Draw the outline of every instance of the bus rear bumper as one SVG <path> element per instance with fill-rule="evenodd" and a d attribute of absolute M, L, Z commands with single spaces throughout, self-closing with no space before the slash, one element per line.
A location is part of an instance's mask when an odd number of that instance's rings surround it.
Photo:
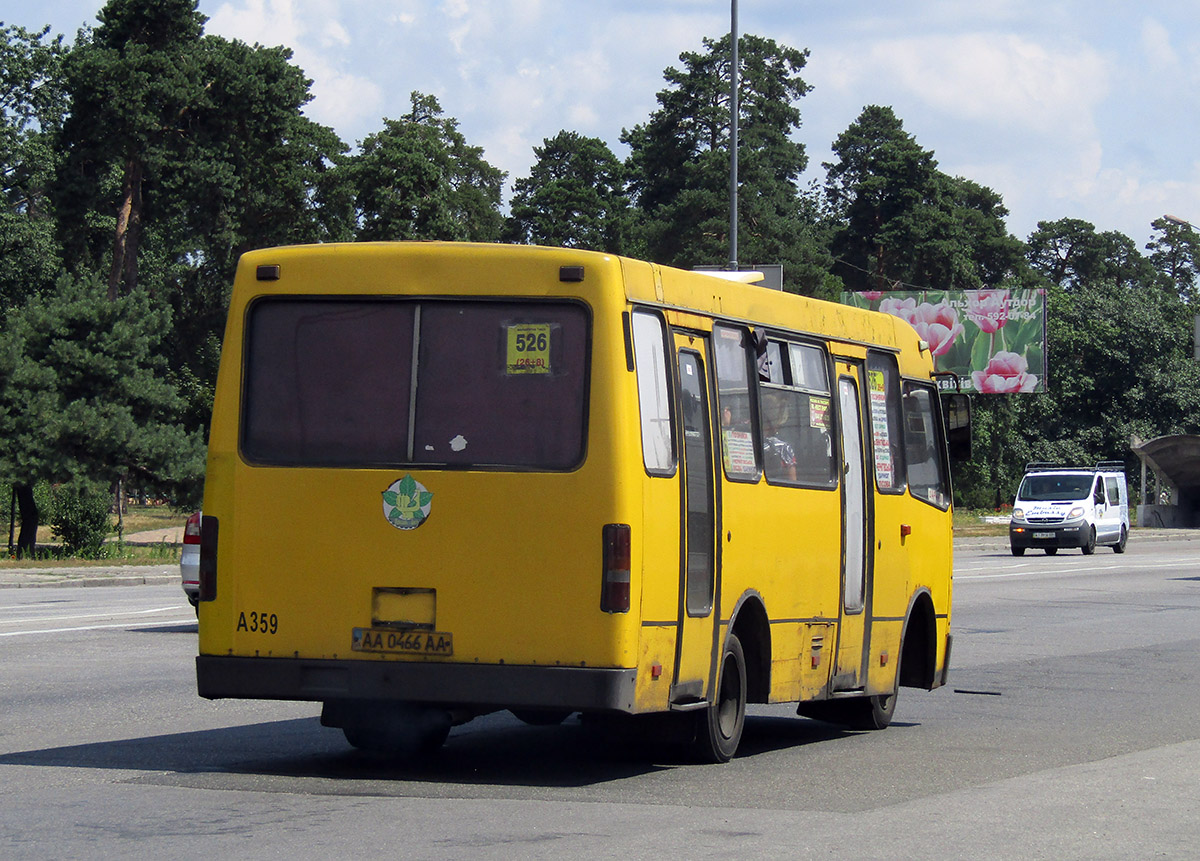
<path fill-rule="evenodd" d="M 483 710 L 508 708 L 630 712 L 634 710 L 636 669 L 627 669 L 344 660 L 211 656 L 201 655 L 196 658 L 198 695 L 210 699 L 233 698 L 312 701 L 349 700 L 378 700 L 473 708 Z"/>

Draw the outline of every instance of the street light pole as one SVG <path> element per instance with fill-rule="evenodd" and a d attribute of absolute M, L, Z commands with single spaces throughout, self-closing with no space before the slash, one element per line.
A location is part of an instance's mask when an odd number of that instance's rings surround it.
<path fill-rule="evenodd" d="M 738 22 L 738 0 L 731 0 L 731 39 L 730 144 L 729 220 L 730 250 L 728 269 L 732 271 L 738 271 L 738 132 L 739 112 L 738 97 L 739 93 Z"/>

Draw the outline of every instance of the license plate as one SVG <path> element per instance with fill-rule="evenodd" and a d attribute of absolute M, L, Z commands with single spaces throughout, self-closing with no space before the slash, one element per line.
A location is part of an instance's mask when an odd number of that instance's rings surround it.
<path fill-rule="evenodd" d="M 352 632 L 352 649 L 356 651 L 378 653 L 406 654 L 432 656 L 453 656 L 452 634 L 445 632 L 417 631 L 404 631 L 385 629 L 355 628 Z"/>
<path fill-rule="evenodd" d="M 1037 539 L 1052 539 L 1056 536 L 1054 532 L 1032 532 L 1032 538 Z"/>

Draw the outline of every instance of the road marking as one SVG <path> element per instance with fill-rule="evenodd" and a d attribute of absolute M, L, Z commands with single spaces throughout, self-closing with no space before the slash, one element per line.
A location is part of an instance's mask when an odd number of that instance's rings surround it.
<path fill-rule="evenodd" d="M 140 627 L 163 627 L 184 624 L 196 621 L 193 619 L 177 619 L 167 621 L 138 623 L 134 622 L 61 628 L 8 632 L 0 632 L 0 637 L 11 637 L 27 635 L 62 633 L 119 628 L 127 628 L 133 625 Z"/>
<path fill-rule="evenodd" d="M 64 616 L 37 617 L 21 619 L 1 619 L 0 624 L 18 624 L 36 622 L 52 622 L 94 618 L 111 618 L 125 616 L 145 615 L 169 611 L 182 610 L 186 605 L 173 605 L 173 606 L 134 611 L 112 612 L 95 612 L 87 614 Z"/>
<path fill-rule="evenodd" d="M 1091 573 L 1095 572 L 1132 569 L 1136 571 L 1158 569 L 1177 569 L 1190 567 L 1190 565 L 1177 562 L 1170 562 L 1130 565 L 1126 564 L 1098 565 L 1088 565 L 1081 560 L 1063 560 L 1062 567 L 1038 567 L 1015 571 L 994 568 L 979 568 L 974 570 L 985 572 L 1000 570 L 1004 573 L 970 573 L 955 571 L 954 580 L 996 579 L 1026 576 L 1035 574 Z M 1060 563 L 1049 563 L 1055 565 Z"/>

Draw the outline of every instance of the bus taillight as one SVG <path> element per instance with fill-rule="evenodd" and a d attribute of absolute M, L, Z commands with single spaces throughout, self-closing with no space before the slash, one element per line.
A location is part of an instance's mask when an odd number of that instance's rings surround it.
<path fill-rule="evenodd" d="M 631 557 L 631 530 L 628 524 L 606 524 L 603 529 L 603 576 L 601 606 L 602 611 L 610 613 L 624 613 L 630 611 Z"/>
<path fill-rule="evenodd" d="M 211 601 L 216 598 L 217 590 L 217 564 L 218 520 L 215 516 L 202 515 L 200 528 L 199 601 Z"/>

